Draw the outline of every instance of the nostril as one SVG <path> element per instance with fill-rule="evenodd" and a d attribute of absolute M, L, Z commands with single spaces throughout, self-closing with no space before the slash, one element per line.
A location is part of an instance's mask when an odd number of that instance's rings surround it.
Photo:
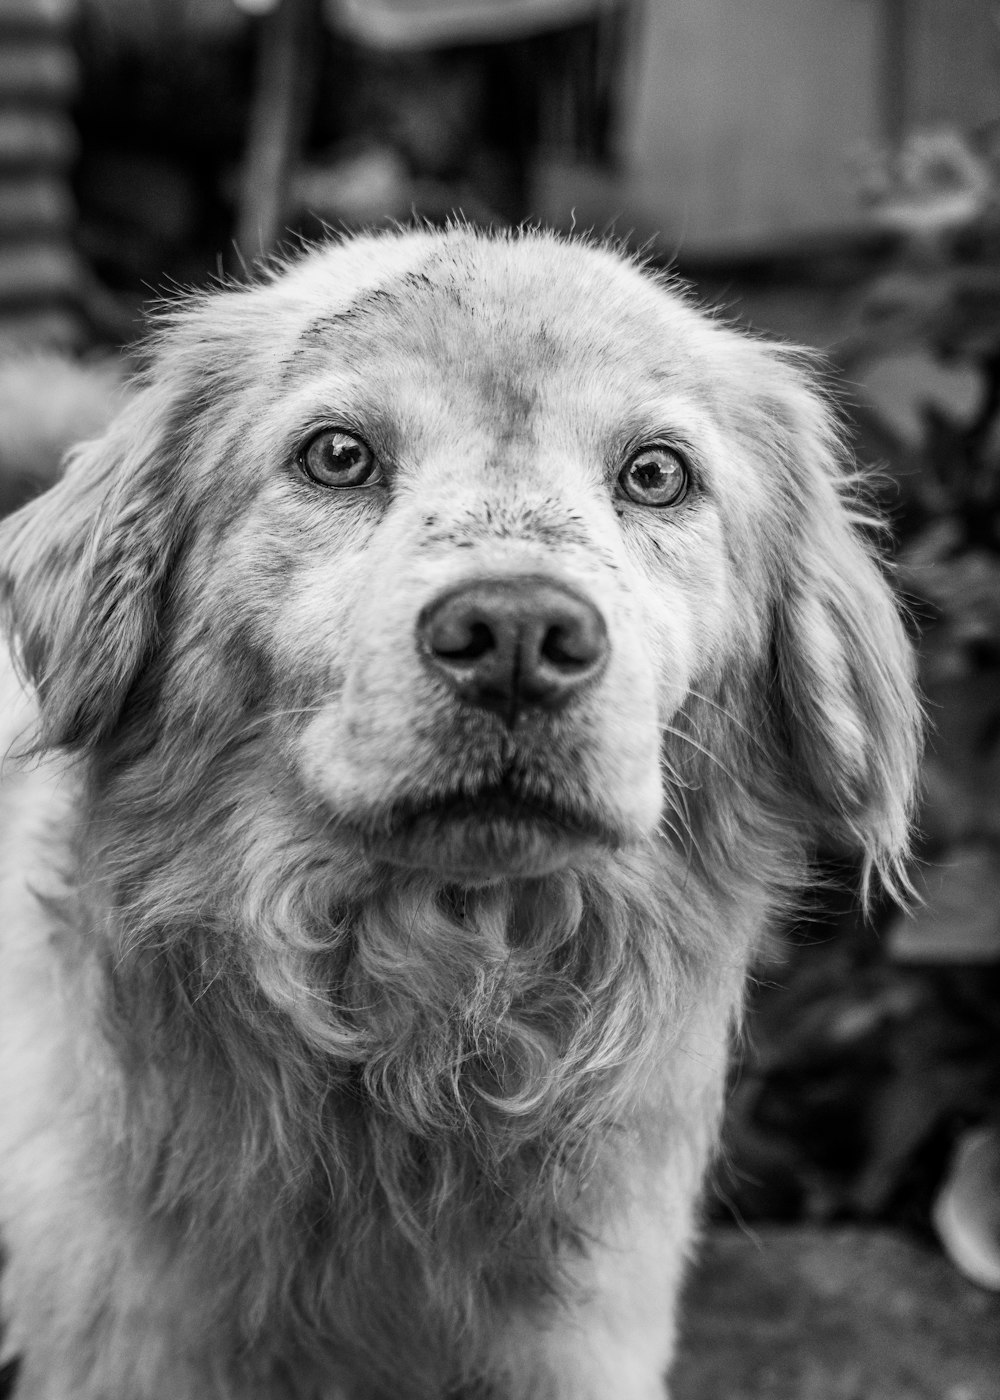
<path fill-rule="evenodd" d="M 575 621 L 567 624 L 558 624 L 549 628 L 544 637 L 540 650 L 541 658 L 561 670 L 570 671 L 586 669 L 601 659 L 603 652 L 603 638 L 597 634 L 597 627 L 588 628 Z"/>
<path fill-rule="evenodd" d="M 431 629 L 428 638 L 429 647 L 436 655 L 447 661 L 462 662 L 475 662 L 496 648 L 497 640 L 490 626 L 485 622 L 467 618 L 451 616 L 438 619 L 436 626 Z"/>

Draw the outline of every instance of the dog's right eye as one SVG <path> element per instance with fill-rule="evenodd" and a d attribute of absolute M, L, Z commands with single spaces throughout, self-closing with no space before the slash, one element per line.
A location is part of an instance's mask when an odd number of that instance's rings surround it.
<path fill-rule="evenodd" d="M 361 439 L 344 429 L 324 429 L 309 440 L 300 452 L 298 460 L 303 471 L 313 482 L 328 487 L 356 487 L 370 484 L 381 478 L 381 470 L 372 449 Z"/>

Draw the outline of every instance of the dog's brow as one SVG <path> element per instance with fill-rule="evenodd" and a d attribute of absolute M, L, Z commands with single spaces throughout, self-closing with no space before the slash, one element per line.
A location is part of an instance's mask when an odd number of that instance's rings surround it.
<path fill-rule="evenodd" d="M 344 307 L 337 311 L 325 313 L 312 321 L 303 331 L 301 337 L 303 341 L 310 342 L 327 338 L 330 333 L 356 322 L 377 308 L 398 307 L 401 302 L 397 293 L 387 287 L 379 287 L 366 292 Z"/>
<path fill-rule="evenodd" d="M 460 304 L 460 299 L 455 288 L 439 287 L 426 272 L 418 269 L 392 279 L 388 283 L 366 290 L 341 309 L 323 314 L 312 321 L 302 333 L 302 339 L 307 342 L 323 339 L 330 333 L 359 322 L 372 312 L 389 309 L 400 310 L 407 303 L 412 303 L 414 291 L 442 291 Z"/>

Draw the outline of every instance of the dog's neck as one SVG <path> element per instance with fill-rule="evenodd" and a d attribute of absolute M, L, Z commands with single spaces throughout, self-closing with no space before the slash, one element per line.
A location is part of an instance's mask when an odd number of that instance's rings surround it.
<path fill-rule="evenodd" d="M 429 873 L 379 869 L 332 826 L 305 813 L 298 789 L 283 803 L 280 782 L 268 787 L 269 810 L 261 812 L 259 781 L 241 791 L 251 767 L 242 753 L 228 771 L 224 747 L 211 765 L 171 771 L 157 754 L 94 765 L 82 865 L 100 873 L 98 921 L 112 968 L 113 1022 L 127 1037 L 129 1015 L 138 1030 L 127 1062 L 174 1079 L 230 1079 L 251 1118 L 275 1075 L 283 1077 L 291 1122 L 273 1135 L 277 1152 L 289 1138 L 289 1172 L 301 1170 L 304 1145 L 297 1123 L 317 1124 L 331 1092 L 347 1096 L 347 1120 L 378 1124 L 401 1140 L 473 1157 L 477 1171 L 504 1186 L 518 1152 L 555 1162 L 621 1120 L 670 1036 L 679 1030 L 713 964 L 743 966 L 749 945 L 775 902 L 761 853 L 767 840 L 736 807 L 752 805 L 737 782 L 726 818 L 696 813 L 698 790 L 691 784 L 686 813 L 695 842 L 683 850 L 663 837 L 536 879 L 509 879 L 465 891 Z M 698 857 L 708 843 L 727 850 L 732 889 L 725 894 L 701 877 Z M 755 857 L 763 873 L 752 878 L 739 868 Z M 385 1191 L 408 1194 L 400 1184 L 385 1180 Z M 322 1132 L 308 1150 L 323 1156 Z"/>
<path fill-rule="evenodd" d="M 759 919 L 741 886 L 721 918 L 718 898 L 664 841 L 612 853 L 582 869 L 464 891 L 426 874 L 360 868 L 327 828 L 319 833 L 285 820 L 254 826 L 256 808 L 201 785 L 197 808 L 181 823 L 150 781 L 137 802 L 132 772 L 127 783 L 92 784 L 79 827 L 79 871 L 90 925 L 66 945 L 85 946 L 106 989 L 104 1028 L 128 1123 L 110 1129 L 122 1155 L 118 1165 L 147 1216 L 179 1225 L 213 1279 L 220 1259 L 231 1263 L 217 1287 L 237 1291 L 239 1315 L 305 1315 L 316 1337 L 331 1326 L 322 1298 L 355 1298 L 346 1346 L 365 1346 L 388 1316 L 404 1316 L 414 1290 L 443 1301 L 435 1315 L 461 1317 L 472 1289 L 520 1296 L 558 1291 L 565 1253 L 583 1245 L 599 1206 L 608 1155 L 636 1151 L 634 1109 L 646 1093 L 683 1093 L 661 1066 L 688 1062 L 670 1048 L 683 1043 L 692 1009 L 711 1000 L 720 1026 L 735 1003 L 746 952 Z M 290 1303 L 259 1295 L 267 1279 L 288 1279 Z M 399 1278 L 399 1297 L 375 1296 L 371 1279 Z"/>
<path fill-rule="evenodd" d="M 709 929 L 674 931 L 653 848 L 608 859 L 605 869 L 460 891 L 422 875 L 400 878 L 350 905 L 329 906 L 306 872 L 266 909 L 243 907 L 239 928 L 202 891 L 201 910 L 155 909 L 133 884 L 130 901 L 107 902 L 107 886 L 92 889 L 91 909 L 107 972 L 107 1031 L 125 1078 L 131 1159 L 122 1165 L 151 1215 L 182 1222 L 207 1253 L 242 1260 L 232 1272 L 240 1287 L 253 1291 L 255 1251 L 280 1259 L 295 1288 L 358 1298 L 357 1337 L 397 1300 L 372 1297 L 369 1278 L 385 1278 L 387 1253 L 401 1281 L 426 1272 L 422 1289 L 455 1292 L 453 1315 L 461 1315 L 461 1292 L 473 1286 L 542 1294 L 556 1290 L 565 1253 L 581 1246 L 608 1152 L 632 1134 L 631 1114 L 657 1059 L 668 1052 L 709 977 Z"/>

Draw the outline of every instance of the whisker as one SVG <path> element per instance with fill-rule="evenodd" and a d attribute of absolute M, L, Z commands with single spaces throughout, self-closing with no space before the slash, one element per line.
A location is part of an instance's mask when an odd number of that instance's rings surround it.
<path fill-rule="evenodd" d="M 250 716 L 234 737 L 237 741 L 245 738 L 261 725 L 276 719 L 287 717 L 292 717 L 319 713 L 324 707 L 323 702 L 311 705 L 263 712 Z"/>
<path fill-rule="evenodd" d="M 704 745 L 690 735 L 669 724 L 660 724 L 661 732 L 668 733 L 691 746 L 695 750 L 703 755 L 716 765 L 736 786 L 743 790 L 744 786 L 741 781 L 721 759 Z"/>
<path fill-rule="evenodd" d="M 258 715 L 253 716 L 251 722 L 261 722 L 284 717 L 319 713 L 324 707 L 324 702 L 318 702 L 315 704 L 298 707 L 263 712 Z"/>
<path fill-rule="evenodd" d="M 744 734 L 756 744 L 760 743 L 759 735 L 755 732 L 729 708 L 708 696 L 695 690 L 688 692 L 692 697 L 709 706 L 730 721 Z"/>
<path fill-rule="evenodd" d="M 701 790 L 701 784 L 687 779 L 682 776 L 677 766 L 672 760 L 670 756 L 661 752 L 660 761 L 672 786 L 681 791 L 687 793 Z"/>
<path fill-rule="evenodd" d="M 659 834 L 663 837 L 672 836 L 684 855 L 685 867 L 685 884 L 687 875 L 691 874 L 695 855 L 704 860 L 689 826 L 685 826 L 683 831 L 665 815 L 661 815 L 658 827 Z"/>

